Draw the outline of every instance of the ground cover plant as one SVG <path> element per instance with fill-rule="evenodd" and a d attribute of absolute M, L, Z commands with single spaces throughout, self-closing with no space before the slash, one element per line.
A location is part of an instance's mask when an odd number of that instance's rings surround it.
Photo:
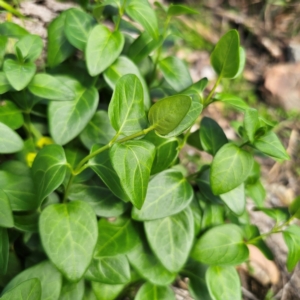
<path fill-rule="evenodd" d="M 133 299 L 175 299 L 171 286 L 178 276 L 188 277 L 190 293 L 196 299 L 241 299 L 241 286 L 236 266 L 248 260 L 248 243 L 257 246 L 267 258 L 272 259 L 272 253 L 262 239 L 273 233 L 282 233 L 288 247 L 287 268 L 291 272 L 300 258 L 300 227 L 290 224 L 293 219 L 300 218 L 300 198 L 296 199 L 289 208 L 264 208 L 265 191 L 260 179 L 260 166 L 255 160 L 255 154 L 266 155 L 278 160 L 290 159 L 272 128 L 273 124 L 266 120 L 236 95 L 214 92 L 223 78 L 233 79 L 241 74 L 245 61 L 245 55 L 236 30 L 230 30 L 218 42 L 211 55 L 211 63 L 219 77 L 208 94 L 205 90 L 208 82 L 205 77 L 194 84 L 185 63 L 175 56 L 165 55 L 163 49 L 169 37 L 169 29 L 172 19 L 183 14 L 195 14 L 193 9 L 180 5 L 172 5 L 167 8 L 157 5 L 156 11 L 145 0 L 107 0 L 94 7 L 92 14 L 74 7 L 62 13 L 48 26 L 47 60 L 45 65 L 35 63 L 44 50 L 41 38 L 10 22 L 0 23 L 0 91 L 1 95 L 0 110 L 0 273 L 1 299 L 115 299 L 134 294 Z M 215 100 L 244 113 L 244 121 L 236 126 L 240 139 L 230 142 L 216 121 L 207 117 L 201 118 L 201 112 Z M 212 155 L 212 163 L 190 174 L 180 165 L 179 152 L 187 144 Z M 270 232 L 261 235 L 257 227 L 251 224 L 246 209 L 246 194 L 253 199 L 257 209 L 276 220 L 276 224 Z M 115 25 L 112 30 L 103 25 L 103 17 L 112 19 Z M 200 121 L 200 129 L 192 132 L 191 127 Z"/>

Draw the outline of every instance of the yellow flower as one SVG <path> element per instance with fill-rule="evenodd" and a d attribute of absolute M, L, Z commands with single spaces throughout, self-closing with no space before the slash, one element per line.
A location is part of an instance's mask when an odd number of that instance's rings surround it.
<path fill-rule="evenodd" d="M 46 145 L 54 144 L 54 141 L 49 137 L 43 136 L 45 137 L 40 138 L 37 142 L 36 145 L 38 148 L 42 148 Z"/>
<path fill-rule="evenodd" d="M 28 154 L 27 152 L 26 159 L 27 165 L 30 167 L 32 167 L 33 162 L 37 154 L 38 153 L 33 152 L 29 152 Z"/>

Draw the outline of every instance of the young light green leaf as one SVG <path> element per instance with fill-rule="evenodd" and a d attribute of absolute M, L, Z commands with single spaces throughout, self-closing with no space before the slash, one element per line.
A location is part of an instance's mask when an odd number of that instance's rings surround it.
<path fill-rule="evenodd" d="M 23 59 L 28 61 L 33 62 L 41 55 L 43 47 L 43 42 L 40 36 L 36 35 L 33 35 L 29 34 L 20 39 L 15 45 L 16 46 L 14 47 L 19 49 L 22 55 Z"/>
<path fill-rule="evenodd" d="M 188 112 L 190 108 L 192 103 L 191 98 L 185 95 L 175 95 L 163 99 L 157 102 L 150 108 L 148 116 L 149 121 L 151 126 L 153 126 L 158 134 L 166 135 L 176 128 L 184 118 Z"/>
<path fill-rule="evenodd" d="M 252 166 L 254 160 L 252 155 L 246 151 L 231 143 L 227 143 L 219 150 L 214 158 L 211 168 L 210 177 L 211 187 L 214 194 L 217 195 L 226 193 L 240 185 L 248 176 L 251 171 Z"/>
<path fill-rule="evenodd" d="M 234 30 L 230 30 L 224 35 L 221 38 L 215 47 L 212 53 L 210 58 L 212 66 L 219 76 L 221 76 L 224 78 L 234 78 L 238 72 L 240 64 L 239 51 L 240 44 L 238 31 Z"/>
<path fill-rule="evenodd" d="M 96 298 L 91 300 L 115 300 L 124 288 L 125 286 L 125 284 L 121 284 L 117 285 L 117 284 L 114 285 L 97 282 L 92 282 L 92 289 L 94 293 L 96 296 Z"/>
<path fill-rule="evenodd" d="M 163 74 L 163 75 L 166 80 L 170 85 L 176 92 L 180 92 L 193 84 L 188 68 L 179 58 L 172 56 L 171 56 L 159 61 L 158 65 Z"/>
<path fill-rule="evenodd" d="M 295 198 L 291 204 L 290 203 L 289 210 L 290 214 L 298 219 L 300 219 L 300 196 L 296 198 Z"/>
<path fill-rule="evenodd" d="M 120 78 L 117 83 L 108 109 L 108 113 L 110 121 L 112 125 L 118 134 L 125 135 L 130 135 L 142 130 L 147 126 L 147 120 L 144 107 L 143 94 L 143 88 L 141 83 L 137 76 L 133 74 L 127 74 Z"/>
<path fill-rule="evenodd" d="M 240 57 L 239 67 L 238 71 L 234 78 L 236 78 L 240 76 L 243 72 L 245 67 L 246 61 L 246 53 L 245 49 L 241 46 L 239 48 L 239 59 Z"/>
<path fill-rule="evenodd" d="M 11 206 L 9 200 L 7 196 L 3 190 L 0 190 L 0 208 L 1 206 L 0 215 L 0 227 L 4 227 L 9 228 L 14 226 L 14 221 L 13 219 Z"/>
<path fill-rule="evenodd" d="M 20 26 L 12 22 L 4 22 L 0 24 L 0 35 L 2 35 L 8 37 L 19 39 L 26 35 L 30 34 L 29 33 L 27 30 Z"/>
<path fill-rule="evenodd" d="M 199 14 L 199 12 L 187 6 L 183 5 L 177 5 L 171 4 L 169 7 L 167 12 L 170 17 L 185 15 L 190 14 Z"/>
<path fill-rule="evenodd" d="M 250 108 L 246 110 L 245 109 L 244 122 L 244 127 L 246 131 L 248 137 L 251 143 L 254 141 L 256 131 L 258 130 L 260 126 L 258 116 L 258 112 L 256 109 Z"/>
<path fill-rule="evenodd" d="M 23 300 L 42 300 L 41 295 L 42 293 L 40 280 L 36 278 L 35 278 L 27 280 L 21 283 L 13 289 L 5 293 L 0 299 L 3 300 L 10 300 L 14 299 Z"/>
<path fill-rule="evenodd" d="M 121 32 L 117 31 L 111 32 L 108 28 L 103 25 L 99 24 L 93 28 L 88 37 L 86 47 L 86 60 L 88 71 L 91 76 L 95 76 L 101 73 L 111 65 L 119 56 L 123 48 L 124 44 L 124 38 Z"/>
<path fill-rule="evenodd" d="M 35 64 L 31 62 L 23 63 L 18 62 L 11 59 L 8 59 L 4 61 L 3 70 L 7 79 L 12 87 L 16 90 L 19 91 L 25 88 L 29 83 L 32 79 L 35 73 L 36 69 L 36 68 Z"/>
<path fill-rule="evenodd" d="M 153 251 L 164 267 L 171 272 L 178 272 L 182 267 L 186 261 L 193 243 L 194 231 L 193 215 L 189 207 L 175 215 L 155 220 L 145 222 L 144 225 L 148 241 Z"/>
<path fill-rule="evenodd" d="M 29 91 L 34 95 L 43 98 L 51 100 L 60 100 L 65 101 L 69 100 L 74 100 L 76 96 L 75 88 L 71 88 L 65 84 L 61 77 L 56 77 L 46 74 L 37 74 L 30 83 L 28 87 Z"/>
<path fill-rule="evenodd" d="M 271 131 L 269 131 L 264 135 L 260 137 L 254 141 L 253 146 L 260 151 L 269 156 L 272 157 L 283 160 L 289 160 L 290 158 L 282 144 L 275 133 Z"/>
<path fill-rule="evenodd" d="M 222 200 L 228 207 L 231 211 L 237 215 L 242 215 L 245 210 L 246 202 L 245 192 L 244 183 L 242 183 L 242 184 L 230 191 L 226 193 L 219 195 Z"/>
<path fill-rule="evenodd" d="M 6 274 L 7 270 L 9 255 L 9 240 L 7 230 L 8 229 L 0 227 L 0 274 Z"/>
<path fill-rule="evenodd" d="M 286 244 L 288 248 L 288 255 L 286 264 L 287 266 L 288 271 L 291 272 L 295 267 L 300 260 L 300 227 L 296 225 L 291 225 L 284 231 L 283 232 L 283 236 Z"/>
<path fill-rule="evenodd" d="M 0 94 L 3 94 L 10 90 L 12 88 L 4 73 L 5 72 L 0 72 Z"/>
<path fill-rule="evenodd" d="M 64 32 L 68 40 L 73 46 L 82 51 L 86 50 L 85 49 L 89 34 L 96 22 L 92 16 L 85 12 L 77 8 L 71 8 L 65 12 L 66 16 L 64 28 Z"/>
<path fill-rule="evenodd" d="M 220 101 L 237 109 L 237 110 L 244 111 L 248 109 L 249 109 L 249 107 L 244 100 L 237 96 L 231 94 L 225 93 L 216 93 L 216 95 L 214 97 L 215 100 Z"/>
<path fill-rule="evenodd" d="M 218 124 L 217 122 L 210 118 L 206 117 L 205 117 L 201 120 L 199 134 L 201 146 L 202 146 L 203 150 L 213 155 L 217 155 L 216 154 L 221 147 L 227 143 L 228 143 L 228 140 L 225 134 L 222 129 Z"/>
<path fill-rule="evenodd" d="M 210 266 L 206 273 L 206 281 L 208 286 L 209 292 L 213 300 L 231 300 L 233 299 L 238 300 L 242 300 L 241 293 L 241 285 L 240 281 L 239 276 L 235 268 L 233 267 Z"/>
<path fill-rule="evenodd" d="M 192 200 L 194 195 L 192 187 L 182 174 L 182 173 L 172 169 L 168 169 L 155 176 L 149 183 L 149 184 L 144 205 L 140 210 L 135 207 L 132 211 L 132 217 L 137 220 L 144 221 L 159 219 L 173 215 L 178 213 L 187 207 Z"/>
<path fill-rule="evenodd" d="M 65 280 L 62 286 L 62 289 L 60 295 L 59 300 L 81 300 L 83 299 L 85 287 L 84 280 L 80 280 L 79 282 L 72 283 Z"/>
<path fill-rule="evenodd" d="M 53 67 L 65 61 L 68 57 L 72 55 L 75 49 L 68 41 L 64 31 L 65 25 L 66 13 L 62 13 L 50 23 L 47 29 L 48 35 L 48 41 L 47 62 L 49 67 Z"/>
<path fill-rule="evenodd" d="M 118 176 L 119 177 L 122 188 L 129 197 L 131 202 L 139 209 L 142 207 L 145 199 L 152 165 L 155 155 L 155 146 L 149 142 L 144 140 L 139 140 L 137 141 L 130 141 L 120 144 L 114 144 L 109 153 L 112 165 Z"/>
<path fill-rule="evenodd" d="M 58 299 L 60 294 L 62 283 L 62 276 L 60 272 L 48 261 L 45 261 L 26 269 L 20 273 L 10 281 L 3 291 L 5 293 L 15 288 L 25 281 L 30 280 L 28 279 L 38 278 L 40 281 L 42 289 L 41 296 L 41 300 L 51 300 Z"/>
<path fill-rule="evenodd" d="M 136 226 L 130 219 L 124 217 L 120 217 L 113 221 L 109 221 L 103 218 L 101 218 L 98 224 L 98 230 L 99 234 L 97 243 L 94 255 L 95 258 L 99 257 L 112 256 L 116 256 L 121 254 L 125 254 L 131 251 L 139 242 L 139 237 Z"/>
<path fill-rule="evenodd" d="M 243 241 L 243 233 L 241 229 L 236 225 L 232 224 L 223 224 L 212 228 L 205 232 L 196 243 L 193 250 L 191 255 L 194 260 L 210 265 L 227 265 L 231 266 L 237 265 L 243 262 L 248 258 L 249 252 L 247 247 Z"/>
<path fill-rule="evenodd" d="M 14 131 L 6 125 L 0 122 L 0 153 L 3 154 L 14 153 L 19 151 L 22 150 L 23 146 L 23 141 L 19 135 Z"/>
<path fill-rule="evenodd" d="M 259 180 L 255 182 L 256 183 L 246 185 L 246 194 L 253 200 L 256 205 L 260 207 L 264 205 L 264 201 L 266 197 L 266 193 L 265 189 L 260 180 Z"/>
<path fill-rule="evenodd" d="M 129 282 L 130 278 L 130 267 L 127 259 L 125 255 L 119 255 L 112 257 L 104 257 L 93 260 L 89 268 L 85 274 L 85 279 L 93 281 L 97 281 L 108 284 L 120 284 Z"/>
<path fill-rule="evenodd" d="M 55 265 L 69 281 L 78 281 L 86 271 L 92 259 L 92 258 L 98 235 L 97 230 L 97 222 L 95 214 L 92 208 L 86 203 L 79 201 L 73 201 L 66 204 L 55 204 L 47 206 L 43 211 L 41 215 L 39 224 L 42 243 L 46 253 Z"/>
<path fill-rule="evenodd" d="M 0 101 L 0 122 L 1 122 L 9 127 L 14 130 L 19 128 L 23 125 L 24 121 L 22 113 L 18 107 L 11 101 L 7 100 L 3 100 L 5 101 Z"/>
<path fill-rule="evenodd" d="M 136 295 L 134 299 L 137 300 L 150 300 L 148 299 L 155 300 L 175 300 L 175 295 L 172 289 L 168 286 L 163 286 L 155 285 L 149 282 L 148 282 L 144 284 L 143 284 Z"/>

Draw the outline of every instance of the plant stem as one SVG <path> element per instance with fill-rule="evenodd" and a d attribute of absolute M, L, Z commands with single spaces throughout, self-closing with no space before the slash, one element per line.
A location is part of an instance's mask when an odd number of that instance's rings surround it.
<path fill-rule="evenodd" d="M 126 4 L 126 1 L 128 0 L 124 0 L 124 2 L 122 6 L 120 7 L 119 8 L 119 14 L 115 28 L 115 31 L 119 30 L 119 28 L 122 17 L 123 16 Z"/>
<path fill-rule="evenodd" d="M 71 172 L 71 175 L 66 187 L 63 200 L 62 203 L 66 203 L 67 201 L 70 188 L 76 175 L 73 175 Z"/>
<path fill-rule="evenodd" d="M 222 74 L 221 76 L 220 74 L 213 88 L 204 102 L 205 106 L 205 107 L 209 105 L 210 104 L 210 100 L 212 97 L 218 85 L 219 85 L 222 78 Z"/>

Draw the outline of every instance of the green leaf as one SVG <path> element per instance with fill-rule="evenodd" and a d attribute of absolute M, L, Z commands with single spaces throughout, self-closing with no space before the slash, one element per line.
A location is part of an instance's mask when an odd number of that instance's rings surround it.
<path fill-rule="evenodd" d="M 244 122 L 244 127 L 246 131 L 248 137 L 251 143 L 252 142 L 254 141 L 256 131 L 258 130 L 260 126 L 258 116 L 258 112 L 256 109 L 250 108 L 246 110 L 245 109 Z"/>
<path fill-rule="evenodd" d="M 298 197 L 294 199 L 292 203 L 290 204 L 289 209 L 290 214 L 295 217 L 295 218 L 300 219 L 300 196 L 298 196 Z"/>
<path fill-rule="evenodd" d="M 32 267 L 26 269 L 20 273 L 10 281 L 3 291 L 4 293 L 8 292 L 16 287 L 23 282 L 29 279 L 38 278 L 40 281 L 42 289 L 41 300 L 51 300 L 58 299 L 60 294 L 62 283 L 62 276 L 58 270 L 48 261 L 44 261 Z"/>
<path fill-rule="evenodd" d="M 139 140 L 137 141 L 130 141 L 120 144 L 118 143 L 113 145 L 109 153 L 112 165 L 117 174 L 120 179 L 120 183 L 123 189 L 130 199 L 130 200 L 139 210 L 143 205 L 145 199 L 152 165 L 155 155 L 155 146 L 149 142 L 144 140 Z"/>
<path fill-rule="evenodd" d="M 210 177 L 211 186 L 212 190 L 215 195 L 223 194 L 235 188 L 245 181 L 251 171 L 252 166 L 254 160 L 252 155 L 246 151 L 231 143 L 228 143 L 221 147 L 214 158 L 211 168 Z"/>
<path fill-rule="evenodd" d="M 14 299 L 23 300 L 41 300 L 41 293 L 42 295 L 40 279 L 34 278 L 23 282 L 17 286 L 13 289 L 5 293 L 0 299 L 3 300 L 10 300 Z"/>
<path fill-rule="evenodd" d="M 226 193 L 219 195 L 222 200 L 228 207 L 232 212 L 239 216 L 242 215 L 245 210 L 246 205 L 246 201 L 244 183 L 242 183 L 242 184 L 230 191 Z"/>
<path fill-rule="evenodd" d="M 275 133 L 271 131 L 269 131 L 264 135 L 255 140 L 253 144 L 254 147 L 265 154 L 271 157 L 283 160 L 289 160 L 290 158 L 282 144 Z"/>
<path fill-rule="evenodd" d="M 290 215 L 288 209 L 285 207 L 267 208 L 262 207 L 258 207 L 253 210 L 260 211 L 261 211 L 268 216 L 273 219 L 276 220 L 277 223 L 279 223 L 287 221 L 290 217 Z"/>
<path fill-rule="evenodd" d="M 63 284 L 59 299 L 60 300 L 82 300 L 83 298 L 85 288 L 84 281 L 85 280 L 81 280 L 81 281 L 74 283 L 73 283 L 66 281 Z"/>
<path fill-rule="evenodd" d="M 169 17 L 185 15 L 190 14 L 199 14 L 199 12 L 187 6 L 183 5 L 177 5 L 171 4 L 169 7 L 167 12 Z"/>
<path fill-rule="evenodd" d="M 224 224 L 212 228 L 205 232 L 196 243 L 193 250 L 191 255 L 193 259 L 200 262 L 211 265 L 237 265 L 243 262 L 248 258 L 249 252 L 247 247 L 243 241 L 243 233 L 241 229 L 236 225 L 232 224 Z"/>
<path fill-rule="evenodd" d="M 140 241 L 139 245 L 138 245 L 131 251 L 127 255 L 130 263 L 137 272 L 144 278 L 148 281 L 154 284 L 161 285 L 167 285 L 171 283 L 175 280 L 176 275 L 168 271 L 160 262 L 152 252 L 146 242 Z"/>
<path fill-rule="evenodd" d="M 5 54 L 6 54 L 6 50 L 8 39 L 6 36 L 0 36 L 0 67 L 2 67 L 3 62 Z"/>
<path fill-rule="evenodd" d="M 109 143 L 115 135 L 116 133 L 113 127 L 111 126 L 107 112 L 103 110 L 98 110 L 81 133 L 80 135 L 80 139 L 84 145 L 87 149 L 91 149 L 93 145 L 98 144 L 104 144 L 104 145 Z"/>
<path fill-rule="evenodd" d="M 9 239 L 8 234 L 6 228 L 1 228 L 0 226 L 0 274 L 6 274 L 8 265 L 9 253 Z"/>
<path fill-rule="evenodd" d="M 202 232 L 203 231 L 214 226 L 223 224 L 225 220 L 224 216 L 225 214 L 224 207 L 221 206 L 217 204 L 211 204 L 200 202 L 200 205 L 203 211 L 201 227 Z"/>
<path fill-rule="evenodd" d="M 5 93 L 11 89 L 11 86 L 4 73 L 5 72 L 0 72 L 0 94 L 4 94 Z"/>
<path fill-rule="evenodd" d="M 96 299 L 94 300 L 115 300 L 116 298 L 121 292 L 124 288 L 125 286 L 124 284 L 114 285 L 97 282 L 92 282 L 92 288 L 96 296 Z"/>
<path fill-rule="evenodd" d="M 182 267 L 186 261 L 193 243 L 194 231 L 193 215 L 189 207 L 175 215 L 155 220 L 145 222 L 144 225 L 148 241 L 154 253 L 166 269 L 172 272 L 178 272 Z"/>
<path fill-rule="evenodd" d="M 291 225 L 284 231 L 283 232 L 283 236 L 286 244 L 288 248 L 288 255 L 286 264 L 287 266 L 288 271 L 291 272 L 295 267 L 299 261 L 300 259 L 300 227 L 296 225 Z"/>
<path fill-rule="evenodd" d="M 193 189 L 182 173 L 175 170 L 168 169 L 155 176 L 149 183 L 145 201 L 143 206 L 140 210 L 135 207 L 132 212 L 132 217 L 137 220 L 144 221 L 159 219 L 173 215 L 178 213 L 187 207 L 193 199 Z"/>
<path fill-rule="evenodd" d="M 123 48 L 124 44 L 124 38 L 121 32 L 117 31 L 111 32 L 108 28 L 103 25 L 99 24 L 93 28 L 89 35 L 87 40 L 86 51 L 86 60 L 88 71 L 91 76 L 95 76 L 101 73 L 111 65 L 119 56 Z"/>
<path fill-rule="evenodd" d="M 0 122 L 1 122 L 9 127 L 14 130 L 19 128 L 23 125 L 24 121 L 22 113 L 19 109 L 12 101 L 4 100 L 5 101 L 0 101 Z"/>
<path fill-rule="evenodd" d="M 2 35 L 8 37 L 19 39 L 26 35 L 30 34 L 29 33 L 27 30 L 20 26 L 12 22 L 5 22 L 0 24 L 0 35 Z"/>
<path fill-rule="evenodd" d="M 53 67 L 60 64 L 73 54 L 75 49 L 69 42 L 67 38 L 64 30 L 65 26 L 66 13 L 62 13 L 50 23 L 47 29 L 48 35 L 47 63 L 49 67 Z"/>
<path fill-rule="evenodd" d="M 256 183 L 246 185 L 246 192 L 247 194 L 255 203 L 259 207 L 264 205 L 264 201 L 266 197 L 266 193 L 265 189 L 260 180 L 259 180 L 255 182 Z"/>
<path fill-rule="evenodd" d="M 158 24 L 155 12 L 150 6 L 150 5 L 145 3 L 145 2 L 138 0 L 131 0 L 129 3 L 125 8 L 126 13 L 135 21 L 142 25 L 145 30 L 155 39 L 158 39 L 158 35 L 159 31 L 158 28 Z"/>
<path fill-rule="evenodd" d="M 85 279 L 93 281 L 97 281 L 108 284 L 118 284 L 127 283 L 130 279 L 130 267 L 127 259 L 125 255 L 120 255 L 112 257 L 106 257 L 95 259 L 92 262 L 88 270 L 85 274 Z"/>
<path fill-rule="evenodd" d="M 14 226 L 14 221 L 13 219 L 11 206 L 9 200 L 7 196 L 3 190 L 0 190 L 0 208 L 1 206 L 0 215 L 0 228 L 3 227 L 9 228 Z"/>
<path fill-rule="evenodd" d="M 23 146 L 23 141 L 18 134 L 6 125 L 0 122 L 0 153 L 3 154 L 14 153 L 19 151 L 22 150 Z"/>
<path fill-rule="evenodd" d="M 37 192 L 36 192 L 39 203 L 40 203 L 50 194 L 61 185 L 64 179 L 67 168 L 67 163 L 65 155 L 64 150 L 61 146 L 53 144 L 54 145 L 48 145 L 39 151 L 33 163 L 32 167 L 32 171 L 33 179 Z"/>
<path fill-rule="evenodd" d="M 116 217 L 124 213 L 128 208 L 128 204 L 122 201 L 115 196 L 99 179 L 95 178 L 85 183 L 74 184 L 71 186 L 68 198 L 72 200 L 81 200 L 88 203 L 94 210 L 96 215 L 109 218 L 110 217 Z"/>
<path fill-rule="evenodd" d="M 151 175 L 158 173 L 165 170 L 166 169 L 175 161 L 177 157 L 179 152 L 178 149 L 179 144 L 177 139 L 175 138 L 168 138 L 170 139 L 163 138 L 159 136 L 153 131 L 152 131 L 146 134 L 143 139 L 148 141 L 155 145 L 156 149 L 156 153 L 152 167 L 151 171 Z"/>
<path fill-rule="evenodd" d="M 240 63 L 239 52 L 240 43 L 239 39 L 239 35 L 237 30 L 231 30 L 221 37 L 221 38 L 216 45 L 210 57 L 211 63 L 214 69 L 218 75 L 224 78 L 234 78 L 238 72 Z"/>
<path fill-rule="evenodd" d="M 218 124 L 217 122 L 210 118 L 206 117 L 204 117 L 201 121 L 200 126 L 199 135 L 202 148 L 207 152 L 213 155 L 217 155 L 216 154 L 221 147 L 227 143 L 228 143 L 228 140 L 225 134 L 222 129 Z"/>
<path fill-rule="evenodd" d="M 99 96 L 98 92 L 95 87 L 91 87 L 87 88 L 82 86 L 78 83 L 77 84 L 71 79 L 69 79 L 64 83 L 70 87 L 76 84 L 76 96 L 73 101 L 56 101 L 51 102 L 48 109 L 50 133 L 55 142 L 61 145 L 64 145 L 70 141 L 78 135 L 85 127 L 92 118 L 96 111 L 98 104 L 99 100 Z"/>
<path fill-rule="evenodd" d="M 111 101 L 109 105 L 108 113 L 111 124 L 118 134 L 126 135 L 130 135 L 142 130 L 147 126 L 147 120 L 144 107 L 143 94 L 143 88 L 141 83 L 137 76 L 133 74 L 127 74 L 120 78 L 117 82 Z"/>
<path fill-rule="evenodd" d="M 15 45 L 15 48 L 20 50 L 20 51 L 22 55 L 23 59 L 28 61 L 33 62 L 41 55 L 43 48 L 43 42 L 40 36 L 36 35 L 33 35 L 29 34 L 20 39 Z"/>
<path fill-rule="evenodd" d="M 65 101 L 70 100 L 74 100 L 76 96 L 75 91 L 75 87 L 71 88 L 63 82 L 67 79 L 63 77 L 56 77 L 46 74 L 37 74 L 30 83 L 28 87 L 29 91 L 34 95 L 43 98 L 51 100 L 60 100 Z"/>
<path fill-rule="evenodd" d="M 208 286 L 209 292 L 213 300 L 231 300 L 233 299 L 238 300 L 242 300 L 241 293 L 241 285 L 239 276 L 235 268 L 231 267 L 212 266 L 207 269 L 206 275 L 206 281 Z"/>
<path fill-rule="evenodd" d="M 65 21 L 64 32 L 68 40 L 73 46 L 82 51 L 86 50 L 85 49 L 89 34 L 93 27 L 96 23 L 93 17 L 87 13 L 77 8 L 71 8 L 65 12 L 66 16 Z"/>
<path fill-rule="evenodd" d="M 15 90 L 19 91 L 25 88 L 29 83 L 32 79 L 35 73 L 36 69 L 36 68 L 35 64 L 31 62 L 23 63 L 18 62 L 11 59 L 8 59 L 4 61 L 3 70 L 7 79 L 11 85 Z"/>
<path fill-rule="evenodd" d="M 216 95 L 214 97 L 215 100 L 220 101 L 227 105 L 229 105 L 237 109 L 237 110 L 244 111 L 248 109 L 249 109 L 249 107 L 245 101 L 239 97 L 231 94 L 225 93 L 216 93 Z"/>
<path fill-rule="evenodd" d="M 244 48 L 240 46 L 239 49 L 239 57 L 240 59 L 239 64 L 239 68 L 237 73 L 234 78 L 236 78 L 240 76 L 243 72 L 245 67 L 246 61 L 246 52 Z"/>
<path fill-rule="evenodd" d="M 125 254 L 131 251 L 139 242 L 139 237 L 136 226 L 130 219 L 124 217 L 120 217 L 113 221 L 109 221 L 103 218 L 101 218 L 98 224 L 98 230 L 99 234 L 94 256 L 95 257 L 116 256 L 121 254 Z"/>
<path fill-rule="evenodd" d="M 175 300 L 175 295 L 171 287 L 167 286 L 163 286 L 155 285 L 149 282 L 148 282 L 144 284 L 143 284 L 136 295 L 134 299 L 137 300 L 150 300 L 148 299 L 155 300 Z"/>
<path fill-rule="evenodd" d="M 95 213 L 89 205 L 80 201 L 75 201 L 65 204 L 55 204 L 47 206 L 43 211 L 40 217 L 40 232 L 41 238 L 45 251 L 51 260 L 69 281 L 78 281 L 86 271 L 92 259 L 93 254 L 97 239 L 97 226 Z"/>
<path fill-rule="evenodd" d="M 180 92 L 188 87 L 193 83 L 188 69 L 184 63 L 179 58 L 172 56 L 171 56 L 161 60 L 160 60 L 158 65 L 163 74 L 163 75 L 166 80 L 170 85 L 176 92 Z"/>
<path fill-rule="evenodd" d="M 32 213 L 24 215 L 14 215 L 14 227 L 19 230 L 21 231 L 28 232 L 38 232 L 38 227 L 39 213 L 33 212 L 35 213 Z"/>
<path fill-rule="evenodd" d="M 188 112 L 191 106 L 192 101 L 190 97 L 183 95 L 175 95 L 163 99 L 157 102 L 150 108 L 148 116 L 149 121 L 151 126 L 153 126 L 158 134 L 166 135 L 176 128 L 184 118 Z"/>

